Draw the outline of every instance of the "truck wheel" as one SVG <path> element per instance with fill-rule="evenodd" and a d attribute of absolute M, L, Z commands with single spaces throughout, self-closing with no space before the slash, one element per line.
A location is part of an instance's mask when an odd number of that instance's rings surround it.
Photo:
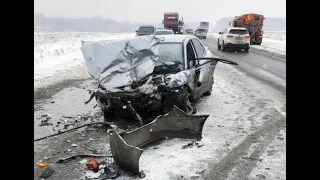
<path fill-rule="evenodd" d="M 257 43 L 257 45 L 261 45 L 262 42 L 258 42 L 260 43 Z"/>
<path fill-rule="evenodd" d="M 219 50 L 221 50 L 221 45 L 219 43 L 219 39 L 218 41 L 218 45 L 217 43 L 218 49 Z"/>
<path fill-rule="evenodd" d="M 249 47 L 248 47 L 243 50 L 246 52 L 250 51 L 249 50 Z"/>

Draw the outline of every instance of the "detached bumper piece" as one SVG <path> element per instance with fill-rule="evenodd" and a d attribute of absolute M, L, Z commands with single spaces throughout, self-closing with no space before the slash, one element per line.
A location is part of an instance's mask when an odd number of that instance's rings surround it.
<path fill-rule="evenodd" d="M 121 168 L 126 171 L 132 172 L 133 174 L 140 175 L 139 168 L 139 160 L 143 150 L 142 148 L 151 143 L 162 139 L 169 138 L 196 139 L 200 140 L 202 137 L 202 132 L 203 126 L 209 115 L 202 115 L 192 116 L 188 115 L 184 112 L 175 106 L 174 106 L 168 114 L 162 116 L 158 116 L 155 120 L 135 130 L 130 132 L 126 132 L 122 133 L 114 132 L 111 137 L 110 142 L 111 151 L 116 164 Z"/>

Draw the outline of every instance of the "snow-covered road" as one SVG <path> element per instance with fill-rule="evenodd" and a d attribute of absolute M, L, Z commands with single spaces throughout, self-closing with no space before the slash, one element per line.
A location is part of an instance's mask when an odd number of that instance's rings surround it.
<path fill-rule="evenodd" d="M 197 104 L 197 114 L 210 114 L 203 128 L 203 138 L 199 143 L 201 147 L 194 147 L 182 149 L 183 145 L 189 144 L 192 140 L 182 140 L 178 139 L 166 140 L 160 144 L 147 148 L 140 158 L 140 168 L 146 175 L 145 180 L 164 179 L 253 179 L 286 179 L 286 105 L 284 63 L 261 54 L 229 54 L 216 51 L 216 45 L 214 40 L 208 39 L 203 42 L 215 53 L 220 56 L 224 55 L 230 59 L 238 61 L 239 67 L 218 63 L 215 73 L 215 82 L 211 96 L 202 98 Z M 94 118 L 101 118 L 101 114 L 92 115 L 100 111 L 92 108 L 95 103 L 94 99 L 88 106 L 82 103 L 89 98 L 88 89 L 94 88 L 95 84 L 90 80 L 84 62 L 70 66 L 59 73 L 43 74 L 39 71 L 34 73 L 39 75 L 35 82 L 35 127 L 35 139 L 58 131 L 57 122 L 61 120 L 62 116 L 77 116 L 85 114 Z M 45 157 L 50 157 L 46 162 L 57 171 L 48 179 L 79 179 L 83 177 L 84 164 L 77 164 L 81 159 L 74 160 L 65 164 L 54 163 L 61 156 L 83 151 L 82 147 L 71 147 L 71 144 L 88 144 L 90 137 L 96 140 L 89 143 L 91 148 L 95 147 L 103 152 L 108 148 L 108 135 L 103 131 L 95 131 L 82 129 L 74 132 L 61 135 L 41 141 L 35 143 L 35 153 L 34 157 L 35 163 Z M 39 126 L 40 122 L 37 118 L 44 114 L 51 114 L 53 126 Z M 141 179 L 127 174 L 121 174 L 117 179 Z M 40 171 L 36 163 L 34 167 L 35 180 L 39 175 Z M 71 46 L 62 46 L 62 49 L 70 49 Z M 270 85 L 272 81 L 276 82 L 279 86 Z M 34 63 L 41 67 L 41 62 Z M 64 55 L 69 57 L 69 52 Z M 69 139 L 73 143 L 67 143 Z M 53 68 L 53 73 L 57 70 Z M 69 61 L 65 64 L 74 62 Z M 73 41 L 77 42 L 79 38 Z"/>

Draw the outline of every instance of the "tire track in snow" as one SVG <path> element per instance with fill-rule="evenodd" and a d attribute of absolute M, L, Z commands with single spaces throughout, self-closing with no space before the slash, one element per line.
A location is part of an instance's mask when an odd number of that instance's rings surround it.
<path fill-rule="evenodd" d="M 237 168 L 234 179 L 245 179 L 250 174 L 252 170 L 256 165 L 257 161 L 251 160 L 242 159 L 246 151 L 249 151 L 252 144 L 257 143 L 258 145 L 253 152 L 249 157 L 253 159 L 259 159 L 259 157 L 264 151 L 275 137 L 280 131 L 283 127 L 286 122 L 285 116 L 284 118 L 275 108 L 271 117 L 277 117 L 272 120 L 266 121 L 264 125 L 259 128 L 259 130 L 252 134 L 247 136 L 244 141 L 237 146 L 232 149 L 218 164 L 211 165 L 212 169 L 209 170 L 203 178 L 203 179 L 207 179 L 222 180 L 228 178 L 228 174 L 235 168 Z M 260 138 L 264 139 L 261 142 L 256 140 Z"/>

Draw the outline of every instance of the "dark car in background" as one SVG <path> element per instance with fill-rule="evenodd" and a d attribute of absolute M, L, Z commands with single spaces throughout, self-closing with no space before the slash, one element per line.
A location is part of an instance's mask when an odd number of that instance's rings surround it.
<path fill-rule="evenodd" d="M 157 28 L 151 25 L 142 25 L 144 26 L 140 26 L 138 30 L 136 30 L 136 36 L 151 35 L 155 33 L 156 29 Z"/>

